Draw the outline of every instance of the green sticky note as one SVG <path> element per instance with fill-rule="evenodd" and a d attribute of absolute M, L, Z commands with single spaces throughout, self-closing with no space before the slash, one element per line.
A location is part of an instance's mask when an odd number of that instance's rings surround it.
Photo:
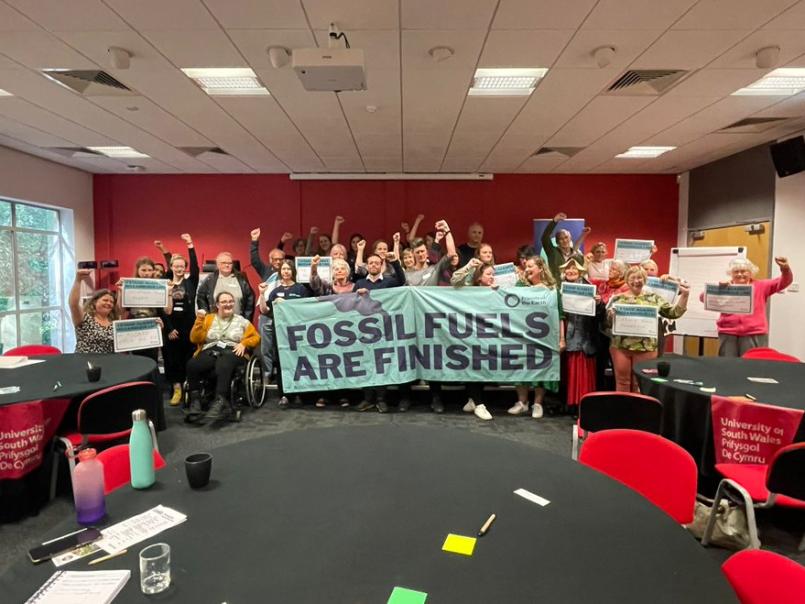
<path fill-rule="evenodd" d="M 393 588 L 393 590 L 386 604 L 424 604 L 427 598 L 427 593 L 413 590 L 398 586 Z"/>
<path fill-rule="evenodd" d="M 654 377 L 650 379 L 654 382 L 660 383 L 664 383 L 668 381 L 667 379 L 659 377 Z"/>
<path fill-rule="evenodd" d="M 468 556 L 472 556 L 477 539 L 473 537 L 470 537 L 453 534 L 448 534 L 443 545 L 442 550 Z"/>

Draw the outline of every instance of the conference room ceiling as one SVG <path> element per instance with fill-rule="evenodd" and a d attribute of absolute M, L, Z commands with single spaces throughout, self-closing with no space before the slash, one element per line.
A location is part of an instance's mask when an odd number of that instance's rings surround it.
<path fill-rule="evenodd" d="M 676 173 L 805 129 L 805 93 L 789 96 L 732 96 L 773 69 L 757 69 L 755 53 L 763 47 L 780 46 L 776 67 L 805 67 L 805 0 L 321 0 L 0 0 L 0 88 L 13 96 L 0 96 L 0 144 L 96 173 L 125 173 L 128 165 L 142 166 L 146 173 L 427 172 L 566 173 Z M 272 68 L 266 48 L 273 45 L 292 49 L 326 45 L 330 21 L 347 34 L 351 46 L 365 51 L 368 90 L 342 93 L 305 91 L 291 67 Z M 476 67 L 544 67 L 550 69 L 531 96 L 491 97 L 467 96 Z M 271 95 L 246 97 L 207 96 L 180 68 L 251 67 Z M 81 95 L 43 76 L 47 68 L 106 71 L 134 92 L 130 95 Z M 686 70 L 684 79 L 659 96 L 607 94 L 608 89 L 627 69 Z M 115 159 L 97 155 L 73 155 L 75 147 L 130 146 L 149 158 Z M 615 159 L 631 146 L 677 146 L 656 159 Z M 121 47 L 133 54 L 129 70 L 112 68 L 107 48 Z M 591 53 L 602 45 L 616 48 L 610 64 L 600 69 Z M 787 118 L 725 132 L 721 129 L 747 118 Z M 436 62 L 427 51 L 443 45 L 455 54 Z"/>

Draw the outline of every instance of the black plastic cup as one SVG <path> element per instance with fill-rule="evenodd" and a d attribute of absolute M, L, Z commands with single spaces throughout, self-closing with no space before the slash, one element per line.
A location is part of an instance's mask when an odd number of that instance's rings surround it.
<path fill-rule="evenodd" d="M 188 482 L 191 488 L 198 489 L 205 487 L 209 483 L 212 464 L 212 455 L 208 453 L 197 453 L 189 456 L 185 459 L 185 466 Z"/>
<path fill-rule="evenodd" d="M 657 362 L 657 370 L 658 376 L 662 377 L 666 377 L 669 375 L 671 366 L 669 362 L 663 361 Z"/>
<path fill-rule="evenodd" d="M 94 366 L 86 369 L 87 377 L 89 382 L 96 382 L 100 380 L 101 376 L 101 366 Z"/>

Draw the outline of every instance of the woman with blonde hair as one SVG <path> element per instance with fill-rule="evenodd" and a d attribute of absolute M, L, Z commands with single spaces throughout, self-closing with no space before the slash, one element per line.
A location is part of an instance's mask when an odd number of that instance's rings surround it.
<path fill-rule="evenodd" d="M 79 269 L 68 297 L 68 302 L 76 335 L 76 353 L 110 354 L 114 352 L 113 330 L 112 322 L 119 319 L 116 294 L 108 289 L 102 289 L 95 291 L 82 307 L 80 303 L 80 296 L 81 282 L 85 281 L 91 285 L 90 276 L 94 271 L 93 269 Z"/>

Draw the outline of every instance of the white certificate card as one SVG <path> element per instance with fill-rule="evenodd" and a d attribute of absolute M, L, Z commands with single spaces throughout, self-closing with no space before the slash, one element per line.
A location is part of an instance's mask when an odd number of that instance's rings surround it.
<path fill-rule="evenodd" d="M 121 305 L 125 308 L 163 308 L 167 306 L 168 300 L 168 280 L 152 279 L 126 278 L 122 280 L 122 300 Z"/>
<path fill-rule="evenodd" d="M 312 263 L 312 257 L 295 257 L 297 275 L 296 276 L 296 282 L 301 283 L 309 283 Z M 329 257 L 321 257 L 317 269 L 317 274 L 322 281 L 331 281 L 331 263 L 332 259 Z"/>
<path fill-rule="evenodd" d="M 670 304 L 674 304 L 677 295 L 679 290 L 679 286 L 676 282 L 668 280 L 663 280 L 657 277 L 652 277 L 648 277 L 644 291 L 648 291 L 657 295 Z"/>
<path fill-rule="evenodd" d="M 510 263 L 499 264 L 494 266 L 494 276 L 495 284 L 501 287 L 514 287 L 518 281 L 518 277 L 513 263 L 509 262 Z"/>
<path fill-rule="evenodd" d="M 738 314 L 751 314 L 753 311 L 753 285 L 727 285 L 722 287 L 718 284 L 705 284 L 704 305 L 705 310 L 713 311 L 721 313 Z"/>
<path fill-rule="evenodd" d="M 264 302 L 268 303 L 269 296 L 272 291 L 277 287 L 279 280 L 279 274 L 276 272 L 270 275 L 266 281 L 267 287 L 264 293 Z"/>
<path fill-rule="evenodd" d="M 563 282 L 561 285 L 561 300 L 563 312 L 568 313 L 590 316 L 595 316 L 595 300 L 596 288 L 593 284 Z"/>
<path fill-rule="evenodd" d="M 621 260 L 627 264 L 638 264 L 651 257 L 651 251 L 654 245 L 654 240 L 621 239 L 616 239 L 614 258 Z"/>
<path fill-rule="evenodd" d="M 162 335 L 162 331 L 156 318 L 145 318 L 141 319 L 119 320 L 113 322 L 114 352 L 123 352 L 160 347 L 163 345 Z"/>
<path fill-rule="evenodd" d="M 658 334 L 658 307 L 654 306 L 631 304 L 613 304 L 614 316 L 612 331 L 612 335 L 645 338 L 657 338 Z"/>

